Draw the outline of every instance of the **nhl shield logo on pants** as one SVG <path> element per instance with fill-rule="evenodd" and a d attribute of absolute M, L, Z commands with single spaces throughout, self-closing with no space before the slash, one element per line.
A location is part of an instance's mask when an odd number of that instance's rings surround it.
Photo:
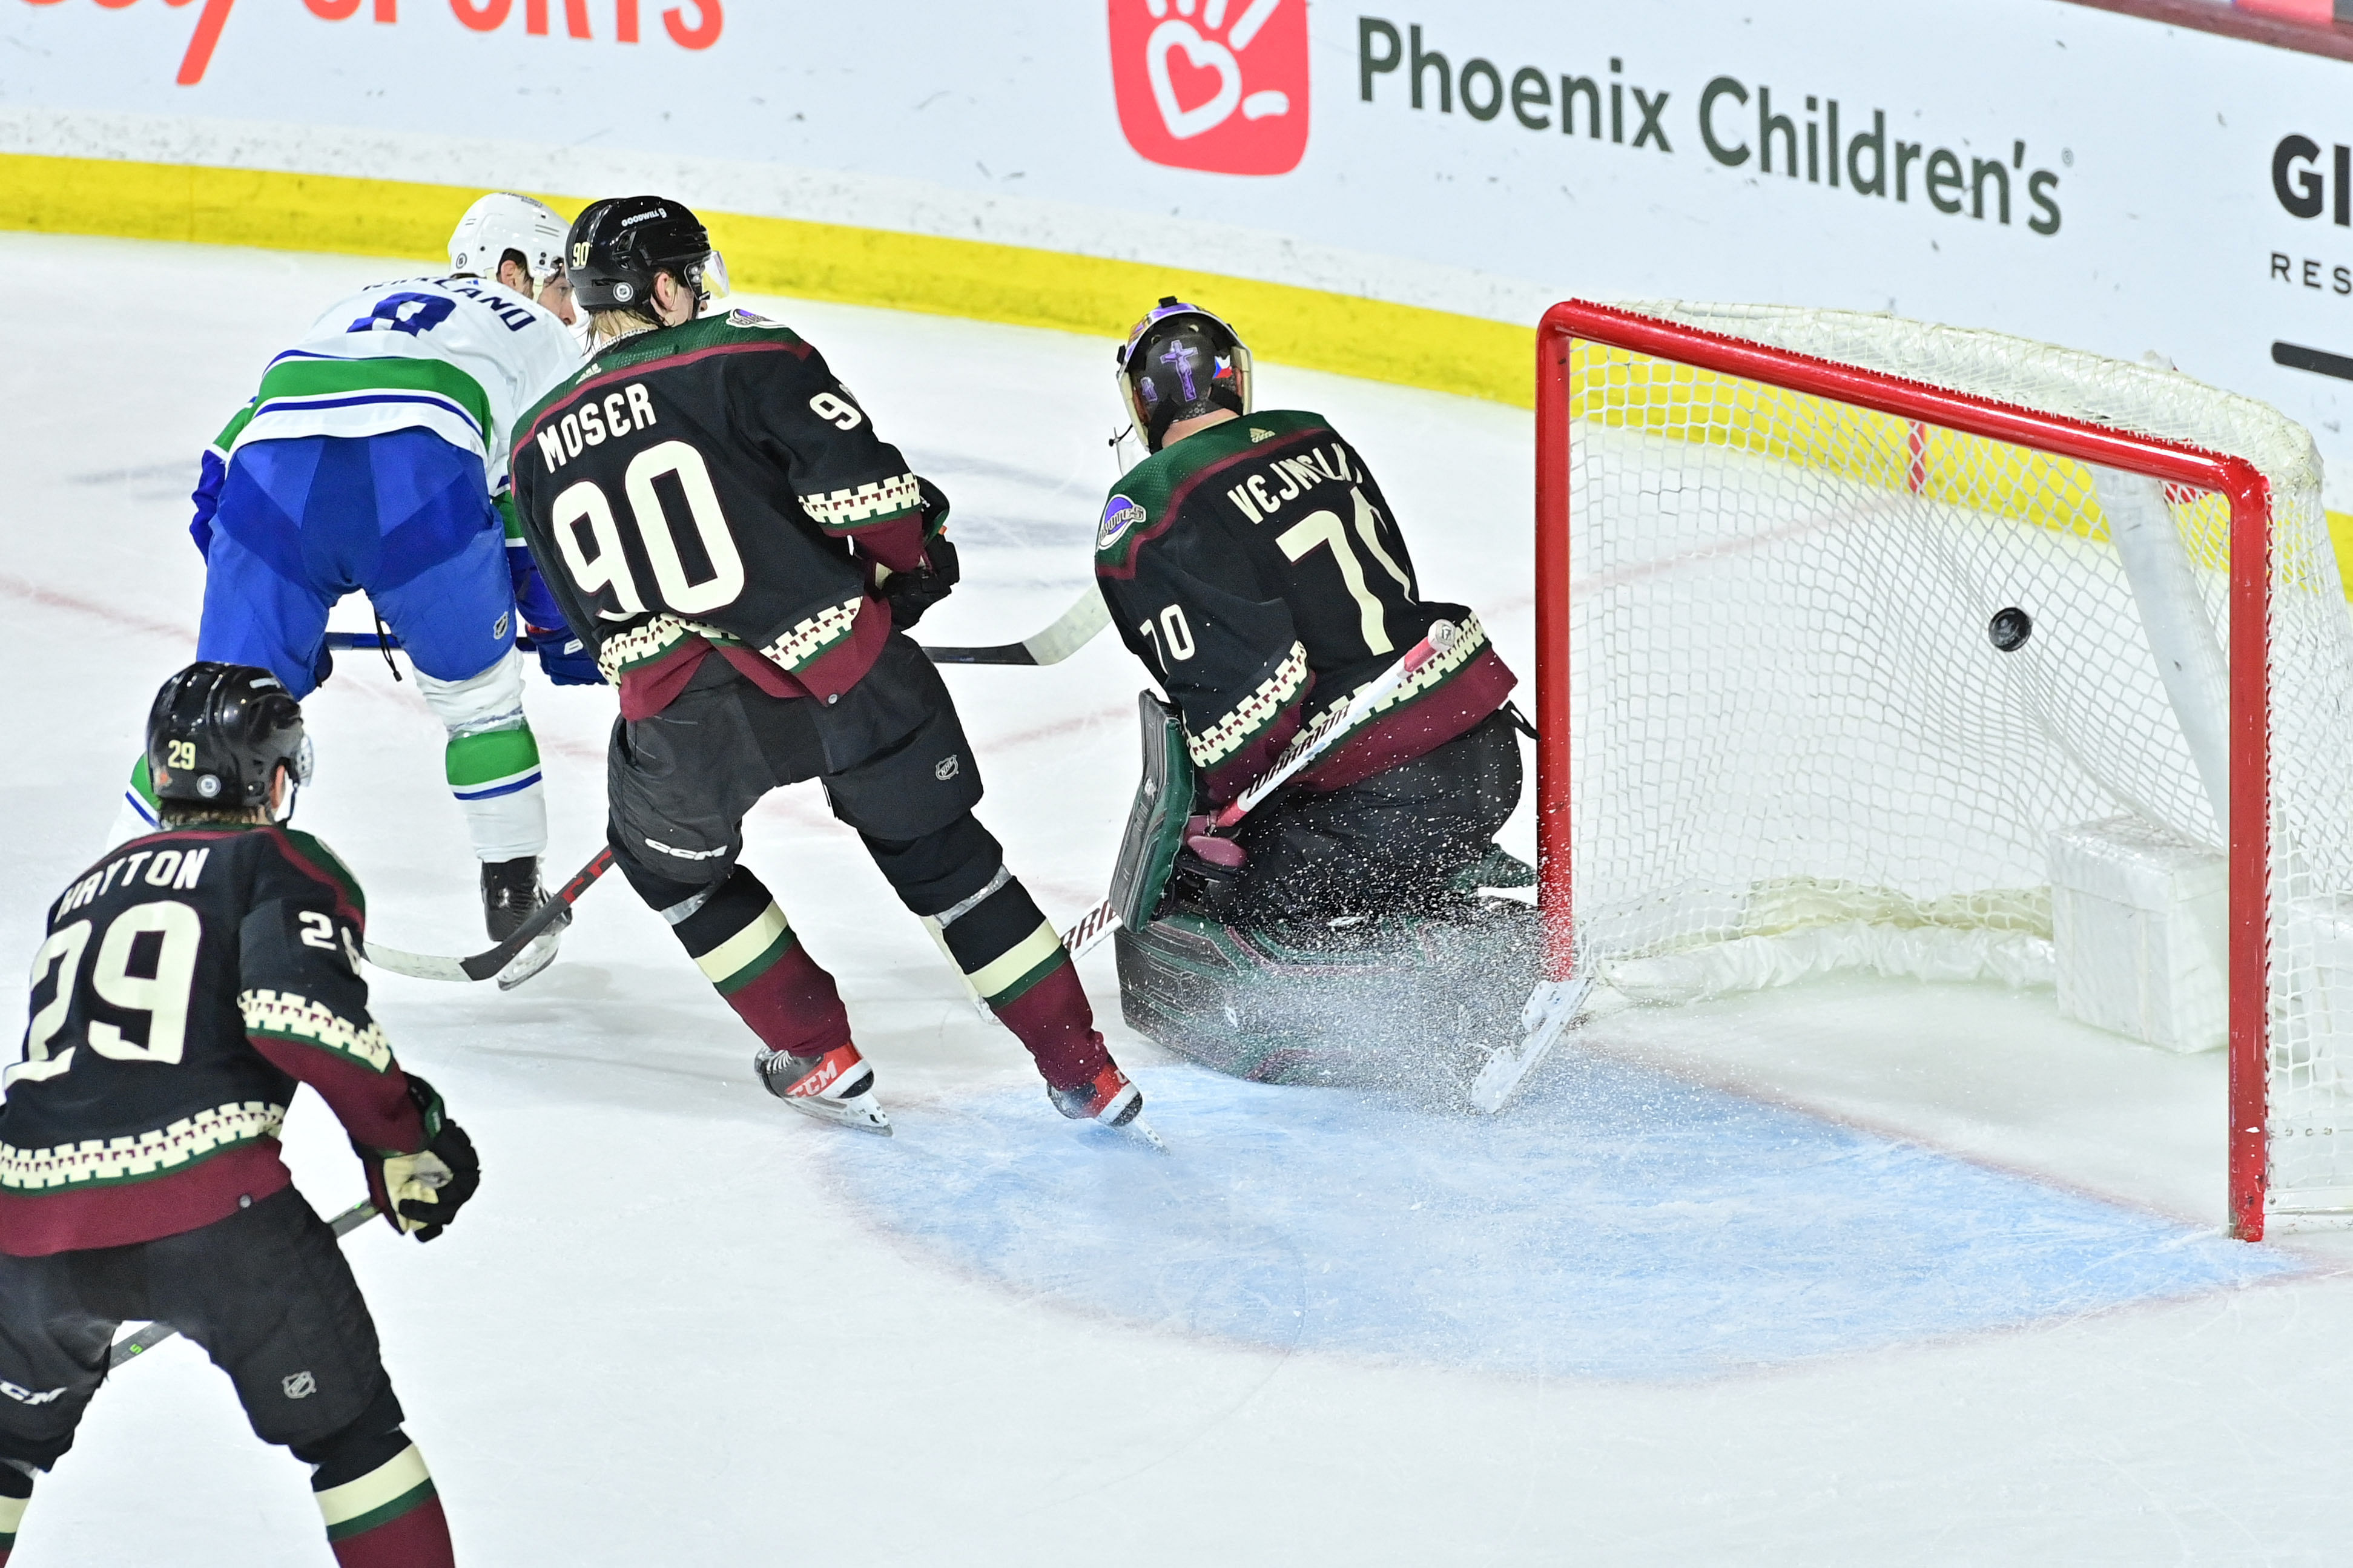
<path fill-rule="evenodd" d="M 281 1387 L 285 1396 L 291 1401 L 307 1397 L 315 1392 L 316 1384 L 313 1373 L 307 1369 L 281 1379 Z"/>

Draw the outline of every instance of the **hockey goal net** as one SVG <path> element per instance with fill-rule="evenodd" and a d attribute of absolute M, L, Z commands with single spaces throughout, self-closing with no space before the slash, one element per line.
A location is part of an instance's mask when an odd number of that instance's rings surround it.
<path fill-rule="evenodd" d="M 1843 968 L 2055 986 L 2061 1004 L 2120 1006 L 2178 1049 L 2228 1043 L 2230 1224 L 2257 1239 L 2268 1214 L 2353 1209 L 2353 626 L 2320 503 L 2318 459 L 2307 433 L 2270 408 L 2159 367 L 1878 315 L 1765 307 L 1563 303 L 1538 332 L 1539 880 L 1552 977 L 1590 974 L 1602 999 L 1672 1002 Z M 2197 1019 L 2202 952 L 2211 1019 Z"/>

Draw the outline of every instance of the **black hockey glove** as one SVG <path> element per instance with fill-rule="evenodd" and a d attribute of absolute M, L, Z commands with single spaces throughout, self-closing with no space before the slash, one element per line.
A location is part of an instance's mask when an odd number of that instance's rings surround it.
<path fill-rule="evenodd" d="M 366 1165 L 371 1200 L 396 1230 L 416 1235 L 422 1243 L 435 1239 L 480 1186 L 480 1162 L 468 1134 L 447 1115 L 439 1096 L 425 1079 L 410 1072 L 406 1089 L 423 1121 L 427 1144 L 417 1152 L 388 1154 L 353 1143 L 354 1151 Z"/>
<path fill-rule="evenodd" d="M 960 578 L 960 566 L 955 546 L 944 537 L 932 539 L 925 548 L 928 569 L 892 574 L 882 587 L 883 596 L 891 606 L 892 626 L 900 630 L 914 627 L 929 608 L 949 596 Z"/>
<path fill-rule="evenodd" d="M 917 481 L 925 521 L 924 536 L 927 541 L 937 539 L 943 533 L 951 510 L 951 503 L 943 490 L 931 480 L 918 476 Z"/>

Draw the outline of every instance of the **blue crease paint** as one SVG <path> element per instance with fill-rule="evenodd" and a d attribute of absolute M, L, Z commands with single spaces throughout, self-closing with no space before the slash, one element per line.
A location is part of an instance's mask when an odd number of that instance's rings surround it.
<path fill-rule="evenodd" d="M 1497 1120 L 1434 1114 L 1366 1093 L 1261 1086 L 1177 1065 L 1144 1076 L 1153 1119 L 1172 1147 L 1165 1159 L 1109 1133 L 1059 1122 L 1032 1090 L 908 1110 L 893 1142 L 840 1139 L 831 1156 L 845 1188 L 882 1221 L 959 1265 L 1020 1292 L 1161 1329 L 1247 1342 L 1506 1373 L 1677 1382 L 2241 1287 L 2301 1268 L 2295 1258 L 1908 1144 L 1616 1063 L 1566 1063 Z"/>

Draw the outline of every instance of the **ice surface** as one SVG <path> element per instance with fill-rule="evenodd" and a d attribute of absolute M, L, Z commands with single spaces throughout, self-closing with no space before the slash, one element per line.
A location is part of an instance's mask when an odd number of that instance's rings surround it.
<path fill-rule="evenodd" d="M 1616 1066 L 1545 1082 L 1525 1115 L 1488 1128 L 1407 1118 L 1373 1101 L 1208 1079 L 1110 1026 L 1175 1152 L 1161 1161 L 1055 1119 L 1011 1038 L 984 1023 L 857 846 L 806 787 L 777 795 L 747 823 L 750 858 L 841 985 L 902 1133 L 886 1146 L 792 1117 L 752 1082 L 749 1037 L 617 880 L 589 895 L 558 965 L 515 994 L 383 978 L 376 1003 L 402 1058 L 432 1078 L 484 1151 L 485 1186 L 457 1228 L 427 1248 L 372 1227 L 347 1242 L 469 1563 L 1266 1564 L 2337 1563 L 2346 1559 L 2353 1288 L 2327 1236 L 2245 1253 L 2189 1237 L 2221 1211 L 2220 1063 L 2157 1054 L 2057 1020 L 2039 994 L 1857 983 L 1616 1018 L 1590 1044 Z M 6 485 L 0 487 L 0 637 L 12 763 L 0 776 L 0 953 L 30 954 L 47 900 L 96 852 L 155 684 L 190 655 L 202 573 L 183 531 L 195 455 L 322 300 L 407 268 L 358 258 L 0 236 Z M 940 642 L 997 642 L 1043 625 L 1077 590 L 1109 465 L 1108 344 L 1067 336 L 847 308 L 780 304 L 955 502 L 968 582 L 923 628 Z M 145 1356 L 109 1386 L 27 1517 L 15 1568 L 327 1564 L 300 1465 L 252 1439 L 225 1382 L 184 1342 Z M 1529 421 L 1523 412 L 1264 366 L 1262 396 L 1329 413 L 1376 463 L 1433 593 L 1475 604 L 1514 667 L 1527 670 Z M 990 790 L 982 813 L 1050 913 L 1067 919 L 1099 898 L 1133 782 L 1134 666 L 1107 637 L 1059 668 L 951 672 Z M 480 930 L 463 830 L 441 784 L 438 727 L 378 660 L 351 656 L 310 706 L 322 771 L 301 816 L 358 868 L 385 942 L 455 952 Z M 609 694 L 533 682 L 561 870 L 597 842 Z M 1255 1334 L 1240 1281 L 1286 1246 L 1318 1260 L 1315 1338 Z M 360 1175 L 332 1122 L 303 1097 L 288 1132 L 298 1179 L 322 1210 L 353 1199 Z M 1642 1323 L 1683 1350 L 1718 1321 L 1767 1368 L 1626 1377 Z M 1116 1247 L 1121 1184 L 1148 1182 L 1153 1224 Z M 1082 967 L 1099 1005 L 1114 997 L 1108 948 Z M 995 1234 L 1022 1269 L 983 1269 L 973 1238 Z"/>
<path fill-rule="evenodd" d="M 1152 1076 L 1155 1121 L 1175 1130 L 1171 1158 L 1069 1138 L 1036 1117 L 1033 1094 L 1000 1093 L 912 1111 L 892 1145 L 837 1140 L 834 1160 L 853 1196 L 955 1261 L 1042 1300 L 1107 1310 L 1142 1327 L 1215 1335 L 1272 1347 L 1520 1374 L 1675 1381 L 2253 1282 L 2295 1268 L 2291 1259 L 1904 1143 L 1600 1059 L 1563 1062 L 1501 1119 L 1437 1116 L 1356 1091 L 1265 1087 L 1182 1066 Z"/>

